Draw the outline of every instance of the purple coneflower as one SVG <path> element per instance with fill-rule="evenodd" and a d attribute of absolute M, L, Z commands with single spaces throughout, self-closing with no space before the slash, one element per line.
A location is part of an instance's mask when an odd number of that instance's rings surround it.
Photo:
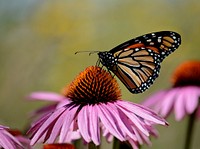
<path fill-rule="evenodd" d="M 185 148 L 189 149 L 190 140 L 188 144 L 188 139 L 190 138 L 191 140 L 192 127 L 195 117 L 196 117 L 200 118 L 200 107 L 199 103 L 200 95 L 200 61 L 189 61 L 182 64 L 177 68 L 172 77 L 172 86 L 170 89 L 162 90 L 158 92 L 146 99 L 142 104 L 153 109 L 164 117 L 166 118 L 173 111 L 174 111 L 175 119 L 178 121 L 182 120 L 186 115 L 190 116 L 188 128 L 188 134 L 186 140 L 186 144 Z"/>
<path fill-rule="evenodd" d="M 4 126 L 0 125 L 0 148 L 9 149 L 14 149 L 18 148 L 21 149 L 23 148 L 22 145 L 17 138 L 12 135 L 9 131 L 9 128 Z"/>
<path fill-rule="evenodd" d="M 182 64 L 177 68 L 172 77 L 172 88 L 166 90 L 162 90 L 153 95 L 146 99 L 143 103 L 143 105 L 153 108 L 157 112 L 166 118 L 173 110 L 177 121 L 183 120 L 184 116 L 189 115 L 197 111 L 197 116 L 200 117 L 200 108 L 199 104 L 200 90 L 200 62 L 198 61 L 190 61 Z"/>
<path fill-rule="evenodd" d="M 55 111 L 44 116 L 33 125 L 29 131 L 30 134 L 32 134 L 31 140 L 31 144 L 33 145 L 40 140 L 44 140 L 42 142 L 53 143 L 58 139 L 58 143 L 65 143 L 67 139 L 72 132 L 76 132 L 80 134 L 84 141 L 88 143 L 93 142 L 96 146 L 100 145 L 101 141 L 100 137 L 101 131 L 108 141 L 111 141 L 113 136 L 122 141 L 127 141 L 136 149 L 138 145 L 146 143 L 150 145 L 149 134 L 156 135 L 156 131 L 152 126 L 156 124 L 167 125 L 167 122 L 149 109 L 137 104 L 131 102 L 125 101 L 121 99 L 121 93 L 118 85 L 115 79 L 107 72 L 101 68 L 96 66 L 91 66 L 84 71 L 79 74 L 75 79 L 63 92 L 66 101 L 58 105 Z"/>

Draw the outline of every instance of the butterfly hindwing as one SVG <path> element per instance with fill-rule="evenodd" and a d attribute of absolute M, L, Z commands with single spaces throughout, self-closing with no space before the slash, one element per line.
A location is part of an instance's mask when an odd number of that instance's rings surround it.
<path fill-rule="evenodd" d="M 150 49 L 147 49 L 142 47 L 142 48 L 129 49 L 123 50 L 125 51 L 118 55 L 118 64 L 117 64 L 115 69 L 111 70 L 125 85 L 129 90 L 130 92 L 135 93 L 139 93 L 143 92 L 147 89 L 149 88 L 149 87 L 158 76 L 160 68 L 160 64 L 159 55 Z"/>

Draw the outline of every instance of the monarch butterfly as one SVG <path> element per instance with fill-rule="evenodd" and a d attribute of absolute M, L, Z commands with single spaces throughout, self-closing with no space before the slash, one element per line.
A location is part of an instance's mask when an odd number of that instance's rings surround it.
<path fill-rule="evenodd" d="M 153 82 L 158 77 L 160 69 L 160 64 L 163 60 L 166 57 L 177 49 L 181 43 L 181 37 L 178 33 L 170 31 L 161 31 L 147 34 L 130 40 L 123 43 L 114 48 L 109 51 L 102 52 L 98 52 L 99 59 L 103 66 L 107 67 L 108 70 L 111 71 L 120 79 L 130 92 L 135 93 L 141 93 L 148 89 Z"/>

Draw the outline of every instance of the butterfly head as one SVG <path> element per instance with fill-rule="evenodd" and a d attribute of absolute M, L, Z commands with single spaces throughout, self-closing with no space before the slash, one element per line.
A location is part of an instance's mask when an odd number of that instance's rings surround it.
<path fill-rule="evenodd" d="M 103 66 L 107 67 L 109 70 L 113 68 L 117 63 L 117 59 L 114 57 L 112 53 L 108 52 L 99 52 L 98 55 L 100 59 L 100 63 L 101 62 Z"/>

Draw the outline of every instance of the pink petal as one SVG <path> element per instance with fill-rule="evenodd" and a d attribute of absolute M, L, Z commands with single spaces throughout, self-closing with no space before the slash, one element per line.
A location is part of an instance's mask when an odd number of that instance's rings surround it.
<path fill-rule="evenodd" d="M 6 130 L 2 130 L 1 128 L 0 133 L 0 146 L 1 146 L 6 149 L 16 149 L 16 147 L 21 148 L 22 148 L 22 146 L 20 142 Z"/>
<path fill-rule="evenodd" d="M 185 99 L 184 94 L 179 91 L 178 93 L 177 91 L 177 95 L 175 100 L 174 98 L 175 102 L 174 107 L 175 116 L 175 119 L 178 121 L 182 119 L 185 115 L 186 114 L 185 107 Z"/>
<path fill-rule="evenodd" d="M 167 92 L 168 91 L 162 90 L 164 91 L 160 91 L 152 95 L 146 99 L 142 102 L 142 105 L 149 107 L 152 107 L 162 101 L 163 98 Z"/>
<path fill-rule="evenodd" d="M 135 127 L 133 127 L 133 129 L 135 133 L 137 140 L 137 141 L 139 144 L 143 144 L 143 141 L 141 137 L 139 131 L 141 130 L 137 131 L 139 130 Z"/>
<path fill-rule="evenodd" d="M 50 135 L 50 136 L 47 142 L 49 143 L 53 143 L 59 135 L 60 132 L 64 122 L 65 118 L 68 113 L 69 112 L 62 112 L 64 113 L 60 115 L 60 116 L 56 121 L 51 132 L 53 135 Z"/>
<path fill-rule="evenodd" d="M 186 105 L 186 111 L 190 114 L 192 114 L 195 110 L 197 107 L 199 102 L 200 92 L 200 88 L 198 87 L 186 87 L 188 88 L 181 90 L 183 91 L 185 95 Z"/>
<path fill-rule="evenodd" d="M 81 138 L 81 136 L 79 132 L 80 131 L 75 131 L 71 130 L 68 134 L 65 140 L 65 142 L 70 143 L 74 140 L 77 140 Z M 70 125 L 70 127 L 71 127 L 71 126 Z"/>
<path fill-rule="evenodd" d="M 6 149 L 15 149 L 16 147 L 11 141 L 11 140 L 6 137 L 6 136 L 1 133 L 0 134 L 0 139 L 1 137 L 0 142 L 0 147 L 2 147 Z"/>
<path fill-rule="evenodd" d="M 124 136 L 122 136 L 122 135 L 119 131 L 119 130 L 115 124 L 115 120 L 113 116 L 107 111 L 103 108 L 103 106 L 99 104 L 97 107 L 98 112 L 99 116 L 100 119 L 105 128 L 110 131 L 110 133 L 120 140 L 120 141 L 124 141 Z"/>
<path fill-rule="evenodd" d="M 52 92 L 35 92 L 31 93 L 28 97 L 28 99 L 33 100 L 49 101 L 56 101 L 57 102 L 61 101 L 65 99 L 65 97 L 59 94 Z"/>
<path fill-rule="evenodd" d="M 133 149 L 139 149 L 138 145 L 139 146 L 138 144 L 139 143 L 131 139 L 129 140 L 128 140 L 131 145 Z"/>
<path fill-rule="evenodd" d="M 91 140 L 89 125 L 90 125 L 89 120 L 89 112 L 87 108 L 88 105 L 83 107 L 82 108 L 78 114 L 78 126 L 81 134 L 86 142 L 90 142 Z"/>
<path fill-rule="evenodd" d="M 90 122 L 90 126 L 91 138 L 93 142 L 97 145 L 101 144 L 100 143 L 100 129 L 99 122 L 99 118 L 97 114 L 97 112 L 96 105 L 92 106 L 87 107 L 91 109 L 88 110 L 90 110 L 89 115 Z"/>
<path fill-rule="evenodd" d="M 31 138 L 31 143 L 29 144 L 33 145 L 42 137 L 47 130 L 50 125 L 51 127 L 51 124 L 55 122 L 55 121 L 60 115 L 61 114 L 64 112 L 65 108 L 61 108 L 59 109 L 58 109 L 53 113 L 52 114 L 43 124 L 37 131 L 34 135 L 32 139 Z"/>
<path fill-rule="evenodd" d="M 108 133 L 105 135 L 107 142 L 111 143 L 112 142 L 114 137 L 113 136 L 111 133 Z"/>
<path fill-rule="evenodd" d="M 110 103 L 106 104 L 109 105 L 109 110 L 112 111 L 113 115 L 115 115 L 115 117 L 119 126 L 121 127 L 122 131 L 131 138 L 135 140 L 137 140 L 134 134 L 134 131 L 132 129 L 131 124 L 130 124 L 128 119 L 126 115 L 119 109 L 117 109 L 117 108 L 114 104 Z"/>
<path fill-rule="evenodd" d="M 160 106 L 160 114 L 164 117 L 166 117 L 171 111 L 173 107 L 173 105 L 176 95 L 177 89 L 172 89 L 168 91 L 168 92 L 163 99 L 163 101 Z"/>
<path fill-rule="evenodd" d="M 142 105 L 131 103 L 132 102 L 119 101 L 119 104 L 116 105 L 123 107 L 123 109 L 125 109 L 129 111 L 131 111 L 131 113 L 133 113 L 140 117 L 145 118 L 143 119 L 148 120 L 157 124 L 167 125 L 166 124 L 167 122 L 162 118 L 160 117 L 155 113 L 151 110 L 142 106 Z"/>
<path fill-rule="evenodd" d="M 56 109 L 57 105 L 58 104 L 51 104 L 53 105 L 48 105 L 38 109 L 39 110 L 36 110 L 31 113 L 31 117 L 41 116 L 47 113 L 52 112 Z"/>
<path fill-rule="evenodd" d="M 5 129 L 9 129 L 9 127 L 1 125 L 0 126 L 0 130 Z"/>
<path fill-rule="evenodd" d="M 45 115 L 36 122 L 32 124 L 32 127 L 28 130 L 27 134 L 32 134 L 32 136 L 35 135 L 35 134 L 38 130 L 49 117 L 50 117 L 51 113 L 49 113 Z"/>
<path fill-rule="evenodd" d="M 123 130 L 125 129 L 128 130 L 123 123 L 120 117 L 119 116 L 118 110 L 116 106 L 112 103 L 108 103 L 106 104 L 102 104 L 102 106 L 101 106 L 103 110 L 107 113 L 108 113 L 108 114 L 113 120 L 113 121 L 115 124 L 117 132 L 119 132 L 122 137 L 123 135 L 124 141 L 125 139 L 127 134 L 124 132 L 127 132 Z"/>
<path fill-rule="evenodd" d="M 131 112 L 128 111 L 130 110 L 126 110 L 129 109 L 130 107 L 131 106 L 127 104 L 125 104 L 129 106 L 129 107 L 127 107 L 127 109 L 121 107 L 119 105 L 118 107 L 130 120 L 130 122 L 131 120 L 133 124 L 141 131 L 146 135 L 149 136 L 149 134 L 145 127 L 144 127 L 140 121 L 139 117 L 138 117 L 134 114 Z M 132 108 L 133 108 L 133 106 L 131 107 Z"/>
<path fill-rule="evenodd" d="M 74 108 L 68 108 L 65 112 L 65 116 L 63 117 L 64 121 L 63 126 L 62 126 L 60 135 L 59 142 L 63 142 L 62 143 L 67 139 L 67 136 L 69 132 L 70 127 L 73 122 L 73 121 L 75 118 L 76 113 L 77 111 L 77 107 L 72 107 Z"/>

